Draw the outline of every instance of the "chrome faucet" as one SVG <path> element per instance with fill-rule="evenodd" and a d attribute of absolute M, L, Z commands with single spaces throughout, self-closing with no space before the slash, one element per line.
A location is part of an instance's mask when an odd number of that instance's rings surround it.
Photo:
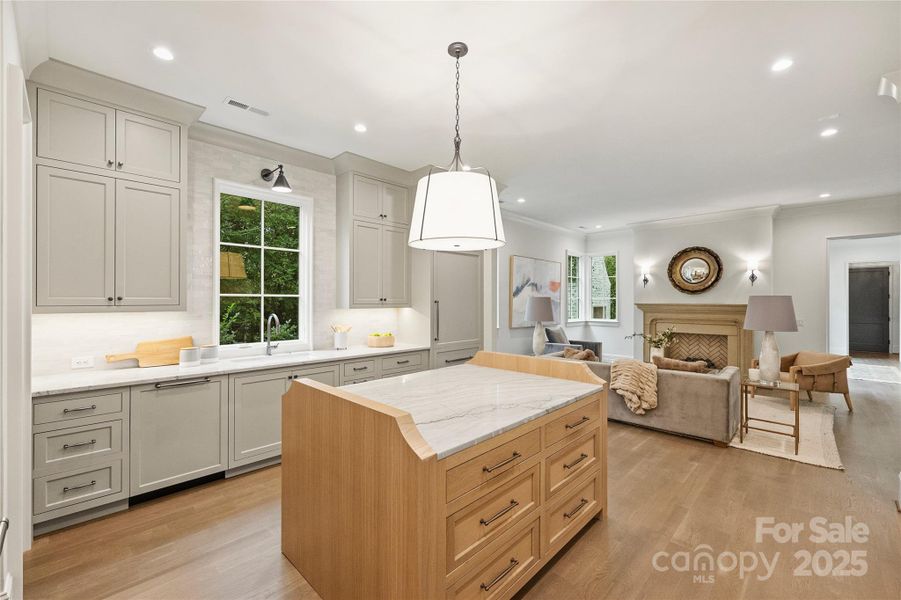
<path fill-rule="evenodd" d="M 278 317 L 275 313 L 271 313 L 267 319 L 266 342 L 266 355 L 271 356 L 274 349 L 277 349 L 279 343 L 273 344 L 271 342 L 271 330 L 273 319 L 275 322 L 275 331 L 278 335 L 281 325 Z"/>

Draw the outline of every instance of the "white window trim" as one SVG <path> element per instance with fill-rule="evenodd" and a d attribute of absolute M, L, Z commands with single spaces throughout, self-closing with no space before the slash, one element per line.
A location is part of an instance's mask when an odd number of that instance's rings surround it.
<path fill-rule="evenodd" d="M 255 186 L 214 178 L 213 185 L 213 322 L 212 339 L 219 343 L 220 309 L 220 269 L 219 250 L 221 239 L 221 193 L 229 194 L 296 206 L 301 209 L 302 218 L 299 232 L 300 244 L 298 251 L 302 258 L 299 291 L 301 309 L 298 317 L 301 321 L 302 338 L 295 341 L 280 341 L 279 353 L 312 350 L 312 305 L 314 300 L 312 272 L 313 268 L 314 200 L 309 197 L 275 192 Z M 265 348 L 266 344 L 264 341 L 244 344 L 234 344 L 221 347 L 223 355 L 238 355 Z"/>
<path fill-rule="evenodd" d="M 620 279 L 619 256 L 618 252 L 597 252 L 587 253 L 567 251 L 564 264 L 564 273 L 565 285 L 564 289 L 565 323 L 574 325 L 583 324 L 606 326 L 618 326 L 621 306 L 619 301 Z M 595 257 L 604 257 L 614 255 L 616 263 L 616 272 L 615 277 L 617 294 L 612 298 L 616 301 L 617 309 L 617 319 L 595 319 L 588 317 L 591 313 L 590 308 L 591 283 L 590 278 L 590 258 Z M 568 316 L 568 293 L 569 289 L 568 262 L 571 256 L 579 257 L 580 285 L 582 289 L 580 297 L 580 319 L 570 320 Z"/>

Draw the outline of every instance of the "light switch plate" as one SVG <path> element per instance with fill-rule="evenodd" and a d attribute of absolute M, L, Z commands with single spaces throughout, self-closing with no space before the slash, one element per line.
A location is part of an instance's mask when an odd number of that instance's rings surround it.
<path fill-rule="evenodd" d="M 72 358 L 71 363 L 71 369 L 79 369 L 94 368 L 94 358 L 91 356 L 85 356 L 83 357 L 76 357 Z"/>

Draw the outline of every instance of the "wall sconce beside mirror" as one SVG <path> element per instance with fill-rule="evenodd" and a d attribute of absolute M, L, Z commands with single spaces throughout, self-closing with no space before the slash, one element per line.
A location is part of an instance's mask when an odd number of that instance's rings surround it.
<path fill-rule="evenodd" d="M 759 269 L 759 264 L 755 261 L 749 261 L 748 264 L 749 278 L 748 276 L 750 282 L 753 287 L 758 278 L 757 272 Z"/>

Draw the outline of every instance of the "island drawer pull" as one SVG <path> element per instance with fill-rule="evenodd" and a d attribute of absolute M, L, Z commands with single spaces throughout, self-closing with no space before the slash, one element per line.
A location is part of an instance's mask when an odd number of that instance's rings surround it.
<path fill-rule="evenodd" d="M 584 460 L 588 458 L 588 455 L 584 453 L 581 453 L 579 458 L 575 459 L 573 462 L 563 465 L 563 469 L 570 469 L 574 467 L 580 463 Z"/>
<path fill-rule="evenodd" d="M 490 473 L 516 460 L 522 456 L 518 451 L 514 451 L 510 458 L 504 460 L 498 463 L 493 466 L 483 466 L 483 472 Z"/>
<path fill-rule="evenodd" d="M 353 371 L 355 371 L 355 372 L 368 370 L 369 367 L 367 366 L 364 366 L 360 367 L 353 367 Z"/>
<path fill-rule="evenodd" d="M 211 381 L 210 377 L 204 377 L 203 379 L 188 381 L 178 381 L 170 383 L 157 383 L 153 385 L 157 389 L 162 389 L 186 386 L 203 384 L 210 383 Z"/>
<path fill-rule="evenodd" d="M 510 564 L 493 579 L 488 583 L 481 583 L 480 588 L 487 592 L 499 582 L 502 580 L 519 565 L 519 561 L 511 557 Z"/>
<path fill-rule="evenodd" d="M 398 365 L 407 364 L 411 361 L 407 359 L 408 360 L 397 360 L 396 363 Z"/>
<path fill-rule="evenodd" d="M 582 498 L 578 506 L 563 515 L 566 519 L 570 519 L 586 506 L 589 502 L 589 500 L 585 498 Z"/>
<path fill-rule="evenodd" d="M 91 487 L 97 484 L 96 480 L 91 480 L 90 482 L 85 484 L 69 487 L 63 487 L 63 493 L 65 493 L 76 490 Z"/>
<path fill-rule="evenodd" d="M 519 502 L 514 499 L 511 499 L 510 504 L 504 508 L 499 511 L 488 519 L 480 519 L 480 525 L 486 526 L 489 525 L 509 512 L 514 509 L 519 505 Z"/>
<path fill-rule="evenodd" d="M 580 426 L 586 422 L 591 420 L 589 416 L 583 416 L 581 419 L 573 423 L 565 425 L 565 429 L 574 429 Z"/>
<path fill-rule="evenodd" d="M 91 410 L 95 410 L 97 407 L 96 403 L 91 405 L 83 407 L 71 408 L 72 409 L 67 408 L 63 410 L 63 413 L 66 414 L 75 412 L 79 412 Z"/>
<path fill-rule="evenodd" d="M 457 363 L 460 362 L 467 361 L 473 358 L 473 354 L 469 356 L 452 359 L 446 359 L 445 362 L 447 364 Z"/>
<path fill-rule="evenodd" d="M 71 444 L 64 444 L 63 447 L 64 450 L 74 448 L 93 445 L 97 443 L 95 439 L 92 439 L 89 441 Z"/>

